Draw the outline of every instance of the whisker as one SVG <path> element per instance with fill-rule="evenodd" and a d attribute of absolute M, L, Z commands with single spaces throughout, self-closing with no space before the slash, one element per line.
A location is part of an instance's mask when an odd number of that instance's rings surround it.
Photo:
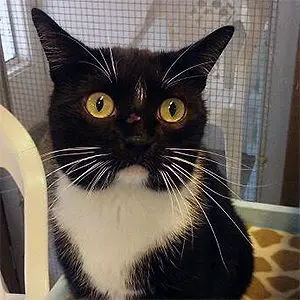
<path fill-rule="evenodd" d="M 199 149 L 182 148 L 165 148 L 172 151 L 177 150 L 187 151 L 200 152 L 211 154 L 216 156 L 224 158 L 229 161 L 237 163 L 239 163 L 238 161 L 221 154 L 211 151 Z M 244 164 L 242 164 L 240 165 L 251 170 L 252 168 Z"/>
<path fill-rule="evenodd" d="M 198 179 L 193 176 L 193 175 L 188 173 L 187 171 L 177 164 L 175 163 L 170 164 L 190 181 L 192 177 L 193 179 L 197 181 L 193 183 L 199 188 L 215 203 L 226 215 L 240 232 L 243 236 L 250 244 L 251 246 L 251 242 L 236 223 L 224 209 L 209 193 L 198 184 L 197 183 Z M 208 187 L 203 183 L 202 182 L 200 183 L 204 185 L 202 186 Z"/>
<path fill-rule="evenodd" d="M 210 174 L 210 171 L 203 167 L 198 165 L 191 162 L 178 157 L 166 156 L 164 156 L 171 159 L 183 162 L 192 166 L 195 168 L 196 168 L 203 171 L 214 178 L 223 185 L 234 195 L 238 197 L 238 199 L 243 200 L 239 195 L 230 188 L 227 184 L 216 177 Z M 220 176 L 221 177 L 225 182 L 225 178 L 224 178 Z"/>
<path fill-rule="evenodd" d="M 95 64 L 92 63 L 87 61 L 78 61 L 79 64 L 86 64 L 91 65 L 95 67 L 99 70 L 108 78 L 110 82 L 112 82 L 110 76 L 107 72 L 107 71 L 101 68 Z"/>
<path fill-rule="evenodd" d="M 219 178 L 223 180 L 233 184 L 236 185 L 243 187 L 247 187 L 247 185 L 239 184 L 228 180 L 222 176 L 219 175 L 213 172 L 202 166 L 200 166 L 189 161 L 175 156 L 166 156 L 166 157 L 181 161 L 186 163 L 192 165 L 192 166 L 197 168 L 208 172 L 215 175 L 217 177 L 215 177 L 212 175 L 215 179 Z"/>
<path fill-rule="evenodd" d="M 111 80 L 111 74 L 112 76 L 111 71 L 107 62 L 105 58 L 101 49 L 100 47 L 99 49 L 98 49 L 105 63 L 107 70 L 109 74 Z"/>
<path fill-rule="evenodd" d="M 116 82 L 118 81 L 116 69 L 116 66 L 115 61 L 113 56 L 113 52 L 111 46 L 109 47 L 110 57 L 112 67 Z M 111 41 L 109 35 L 106 35 L 107 40 L 108 38 L 109 45 L 111 45 Z"/>
<path fill-rule="evenodd" d="M 74 183 L 78 183 L 82 180 L 87 176 L 95 169 L 101 164 L 104 162 L 101 162 L 103 161 L 99 162 L 95 164 L 87 170 L 84 172 L 73 181 L 71 181 L 71 182 L 66 188 L 65 187 L 63 191 L 65 191 L 72 186 L 76 184 Z"/>
<path fill-rule="evenodd" d="M 49 185 L 47 189 L 49 190 L 54 184 L 63 178 L 71 174 L 72 173 L 84 168 L 96 162 L 98 160 L 93 160 L 93 161 L 89 163 L 72 170 L 69 171 L 69 168 L 66 173 L 63 173 L 65 174 L 59 177 L 59 178 L 55 180 Z M 71 169 L 77 165 L 78 163 L 74 164 L 76 165 L 71 166 L 70 170 Z"/>
<path fill-rule="evenodd" d="M 111 62 L 112 66 L 116 81 L 117 81 L 117 78 L 116 67 L 113 55 L 113 52 L 111 47 L 109 47 L 110 53 Z"/>
<path fill-rule="evenodd" d="M 91 189 L 89 188 L 93 185 L 94 181 L 98 175 L 101 171 L 101 166 L 103 165 L 100 165 L 99 168 L 98 172 L 97 169 L 96 171 L 95 169 L 96 173 L 89 184 L 88 185 L 86 189 L 89 190 Z"/>
<path fill-rule="evenodd" d="M 166 179 L 165 172 L 161 170 L 158 172 L 161 174 L 161 178 L 162 177 L 168 192 L 169 198 L 171 202 L 171 205 L 172 215 L 174 219 L 174 207 L 173 198 L 172 198 L 170 190 Z"/>
<path fill-rule="evenodd" d="M 73 181 L 71 181 L 71 183 L 61 191 L 61 193 L 65 192 L 65 191 L 76 183 L 79 182 L 87 176 L 95 169 L 101 164 L 104 162 L 99 162 L 95 164 L 90 168 L 83 173 Z M 53 201 L 51 205 L 49 206 L 49 210 L 51 210 L 55 205 L 59 197 L 58 195 Z"/>
<path fill-rule="evenodd" d="M 113 172 L 112 167 L 110 171 L 108 167 L 107 170 L 109 170 L 107 174 L 106 178 L 103 184 L 104 187 L 107 183 L 109 178 L 112 174 Z M 115 167 L 114 170 L 116 169 Z"/>
<path fill-rule="evenodd" d="M 209 172 L 211 172 L 220 178 L 227 181 L 227 182 L 237 186 L 248 188 L 262 188 L 274 186 L 277 183 L 258 185 L 242 184 L 235 182 L 233 182 L 229 180 L 224 177 L 217 174 L 211 171 Z M 252 170 L 251 168 L 245 165 L 241 164 L 241 165 L 246 167 L 245 169 L 243 168 L 240 170 Z M 230 159 L 225 156 L 217 154 L 218 153 L 211 152 L 211 154 L 213 154 L 218 155 L 230 160 Z M 191 151 L 197 151 L 201 152 L 203 150 L 189 149 Z M 200 156 L 197 158 L 202 159 L 204 158 Z M 195 165 L 193 166 L 199 168 L 199 166 Z M 212 160 L 214 162 L 218 164 L 216 161 Z M 225 164 L 224 166 L 227 168 L 227 167 Z M 170 148 L 166 148 L 169 149 L 170 151 Z M 174 150 L 173 152 L 175 153 Z M 208 151 L 203 151 L 206 152 Z M 182 154 L 184 153 L 179 153 Z M 206 160 L 205 158 L 204 160 Z M 233 159 L 232 161 L 234 161 Z M 189 163 L 191 163 L 190 161 Z"/>
<path fill-rule="evenodd" d="M 192 44 L 177 58 L 176 59 L 167 70 L 164 75 L 162 79 L 163 86 L 165 82 L 164 83 L 165 79 L 170 71 L 174 66 L 180 59 L 180 58 L 188 52 L 195 44 L 194 42 L 193 44 Z"/>
<path fill-rule="evenodd" d="M 100 166 L 100 170 L 99 171 L 92 180 L 91 182 L 93 182 L 90 188 L 90 190 L 88 186 L 87 190 L 89 190 L 87 195 L 88 198 L 90 195 L 94 190 L 96 185 L 104 174 L 109 168 L 105 167 L 110 163 L 111 163 L 111 160 L 110 160 L 104 163 Z"/>
<path fill-rule="evenodd" d="M 177 192 L 181 198 L 184 205 L 187 211 L 189 217 L 191 233 L 191 241 L 192 247 L 193 249 L 194 241 L 194 233 L 193 229 L 194 229 L 193 221 L 186 203 L 186 199 L 183 198 L 182 194 L 176 185 L 174 181 L 168 173 L 166 171 L 166 175 L 170 178 L 169 179 L 177 191 Z M 178 203 L 180 203 L 174 191 L 173 193 L 176 198 L 179 207 L 180 204 Z M 184 250 L 182 248 L 181 260 L 182 258 L 183 252 Z M 183 215 L 181 211 L 182 216 L 183 218 Z M 183 247 L 184 249 L 184 244 Z"/>
<path fill-rule="evenodd" d="M 222 179 L 220 179 L 214 175 L 215 173 L 203 167 L 200 167 L 201 170 L 215 179 L 224 186 L 230 191 L 232 195 L 236 196 L 239 200 L 243 200 L 240 196 L 239 194 L 238 194 L 228 186 L 229 185 L 224 182 L 225 180 L 226 182 L 226 179 L 222 177 L 219 177 Z"/>
<path fill-rule="evenodd" d="M 210 154 L 221 157 L 225 158 L 225 159 L 233 162 L 238 163 L 238 161 L 225 155 L 221 154 L 211 151 L 199 149 L 183 148 L 165 148 L 172 151 L 177 150 L 197 152 L 201 152 Z M 252 170 L 252 168 L 244 164 L 242 164 L 240 165 L 244 167 L 249 169 L 247 170 Z"/>
<path fill-rule="evenodd" d="M 64 37 L 68 38 L 77 44 L 82 48 L 90 55 L 91 55 L 94 60 L 99 64 L 99 66 L 103 68 L 103 71 L 105 71 L 105 69 L 104 67 L 96 57 L 81 43 L 75 39 L 68 35 L 60 33 L 55 33 L 58 35 L 64 36 Z M 102 49 L 98 49 L 100 50 L 100 53 L 107 67 L 108 67 L 107 63 L 101 50 Z M 111 82 L 111 79 L 112 78 L 108 77 L 110 80 Z M 110 74 L 110 72 L 107 73 Z"/>
<path fill-rule="evenodd" d="M 204 65 L 213 63 L 213 61 L 208 61 L 206 62 L 200 63 L 192 66 L 188 68 L 187 68 L 171 78 L 171 79 L 166 82 L 167 87 L 170 83 L 173 83 L 171 82 L 182 74 L 190 70 Z M 208 70 L 207 71 L 206 69 L 207 73 L 209 73 Z"/>
<path fill-rule="evenodd" d="M 224 167 L 228 167 L 226 165 L 219 162 L 215 160 L 211 159 L 207 157 L 201 156 L 190 154 L 188 154 L 183 152 L 177 151 L 173 151 L 174 153 L 179 154 L 185 156 L 191 157 L 198 158 L 202 160 L 210 161 L 216 163 L 218 165 L 220 165 Z M 231 169 L 248 170 L 253 170 L 250 168 L 244 168 L 230 167 Z"/>
<path fill-rule="evenodd" d="M 82 151 L 86 150 L 101 149 L 101 147 L 76 147 L 72 148 L 67 148 L 56 150 L 41 154 L 41 157 L 48 156 L 46 155 L 51 155 L 57 153 L 67 151 Z"/>
<path fill-rule="evenodd" d="M 178 209 L 181 215 L 183 223 L 184 225 L 184 215 L 182 210 L 180 206 L 180 203 L 174 190 L 170 182 L 170 178 L 172 180 L 171 176 L 166 172 L 165 171 L 166 180 L 168 183 L 172 193 L 173 193 L 175 199 L 178 207 Z"/>
<path fill-rule="evenodd" d="M 68 156 L 74 156 L 78 155 L 91 154 L 96 152 L 94 151 L 89 151 L 85 152 L 77 153 L 72 153 L 60 154 L 49 157 L 46 158 L 41 161 L 45 162 L 52 159 L 59 157 Z"/>
<path fill-rule="evenodd" d="M 206 76 L 204 75 L 196 75 L 192 76 L 188 76 L 174 81 L 167 85 L 167 88 L 169 88 L 173 86 L 182 81 L 194 78 L 201 78 Z"/>
<path fill-rule="evenodd" d="M 58 168 L 53 171 L 52 171 L 46 175 L 46 178 L 53 174 L 54 173 L 68 166 L 75 164 L 75 163 L 84 161 L 95 158 L 96 157 L 106 156 L 110 154 L 98 154 L 96 155 L 95 155 L 88 157 L 73 161 L 70 163 L 64 165 Z"/>
<path fill-rule="evenodd" d="M 218 250 L 222 261 L 225 268 L 227 272 L 229 272 L 222 253 L 220 245 L 214 230 L 212 225 L 206 213 L 201 204 L 198 200 L 194 194 L 185 183 L 181 177 L 170 167 L 167 165 L 163 163 L 164 167 L 168 168 L 180 181 L 185 187 L 189 192 L 199 206 L 207 221 L 212 232 L 217 245 Z"/>
<path fill-rule="evenodd" d="M 248 185 L 243 184 L 239 184 L 235 182 L 229 180 L 220 175 L 216 174 L 216 173 L 211 171 L 206 168 L 201 166 L 201 170 L 202 169 L 214 175 L 211 175 L 215 178 L 218 178 L 222 180 L 227 181 L 227 182 L 237 186 L 243 187 L 247 187 Z"/>

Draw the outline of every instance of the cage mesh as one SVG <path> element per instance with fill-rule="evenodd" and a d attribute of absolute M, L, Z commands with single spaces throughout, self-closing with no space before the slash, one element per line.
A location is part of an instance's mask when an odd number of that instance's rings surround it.
<path fill-rule="evenodd" d="M 5 95 L 12 111 L 29 131 L 47 119 L 47 111 L 52 84 L 48 74 L 48 67 L 30 17 L 31 7 L 37 7 L 45 11 L 61 26 L 73 36 L 92 47 L 107 46 L 115 46 L 147 48 L 151 50 L 169 50 L 177 49 L 198 40 L 218 27 L 230 24 L 235 26 L 234 37 L 210 74 L 204 95 L 209 111 L 209 120 L 205 137 L 205 144 L 217 154 L 213 159 L 220 159 L 220 164 L 226 165 L 227 176 L 234 192 L 249 200 L 257 200 L 256 186 L 259 181 L 263 163 L 263 135 L 267 116 L 270 73 L 277 13 L 277 0 L 192 0 L 188 1 L 174 0 L 170 1 L 154 0 L 133 1 L 123 0 L 108 1 L 80 0 L 76 1 L 56 0 L 46 1 L 0 0 L 2 10 L 1 19 L 1 33 L 3 48 L 13 47 L 10 52 L 12 56 L 6 63 L 9 92 Z M 226 160 L 218 155 L 226 155 Z"/>

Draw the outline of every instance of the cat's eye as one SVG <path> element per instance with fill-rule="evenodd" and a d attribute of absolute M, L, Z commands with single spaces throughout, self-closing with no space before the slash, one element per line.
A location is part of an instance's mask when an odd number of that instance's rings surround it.
<path fill-rule="evenodd" d="M 186 109 L 185 105 L 180 99 L 176 98 L 169 98 L 165 100 L 164 101 L 159 108 L 158 113 L 159 117 L 164 121 L 169 123 L 173 123 L 177 122 L 181 120 L 185 117 L 186 113 Z"/>
<path fill-rule="evenodd" d="M 87 112 L 91 114 L 93 117 L 98 118 L 106 118 L 113 115 L 115 112 L 115 106 L 113 101 L 111 97 L 108 95 L 99 91 L 88 96 L 86 100 L 85 105 Z"/>

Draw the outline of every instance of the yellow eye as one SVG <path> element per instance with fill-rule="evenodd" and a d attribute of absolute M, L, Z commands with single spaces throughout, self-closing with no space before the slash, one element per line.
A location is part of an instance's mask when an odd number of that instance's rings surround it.
<path fill-rule="evenodd" d="M 174 98 L 170 98 L 165 100 L 164 101 L 159 108 L 159 117 L 164 121 L 170 123 L 174 123 L 179 121 L 185 117 L 186 113 L 186 108 L 184 104 L 180 99 Z"/>
<path fill-rule="evenodd" d="M 93 117 L 98 118 L 105 118 L 110 116 L 114 114 L 115 112 L 115 106 L 113 101 L 111 97 L 106 94 L 101 92 L 96 92 L 98 93 L 94 93 L 89 96 L 88 97 L 85 104 L 86 109 Z"/>

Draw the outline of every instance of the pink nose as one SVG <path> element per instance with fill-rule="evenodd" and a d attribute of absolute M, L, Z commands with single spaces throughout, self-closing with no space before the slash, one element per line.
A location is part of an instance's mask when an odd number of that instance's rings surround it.
<path fill-rule="evenodd" d="M 140 121 L 141 117 L 135 114 L 136 113 L 131 113 L 127 119 L 126 122 L 130 124 Z"/>

